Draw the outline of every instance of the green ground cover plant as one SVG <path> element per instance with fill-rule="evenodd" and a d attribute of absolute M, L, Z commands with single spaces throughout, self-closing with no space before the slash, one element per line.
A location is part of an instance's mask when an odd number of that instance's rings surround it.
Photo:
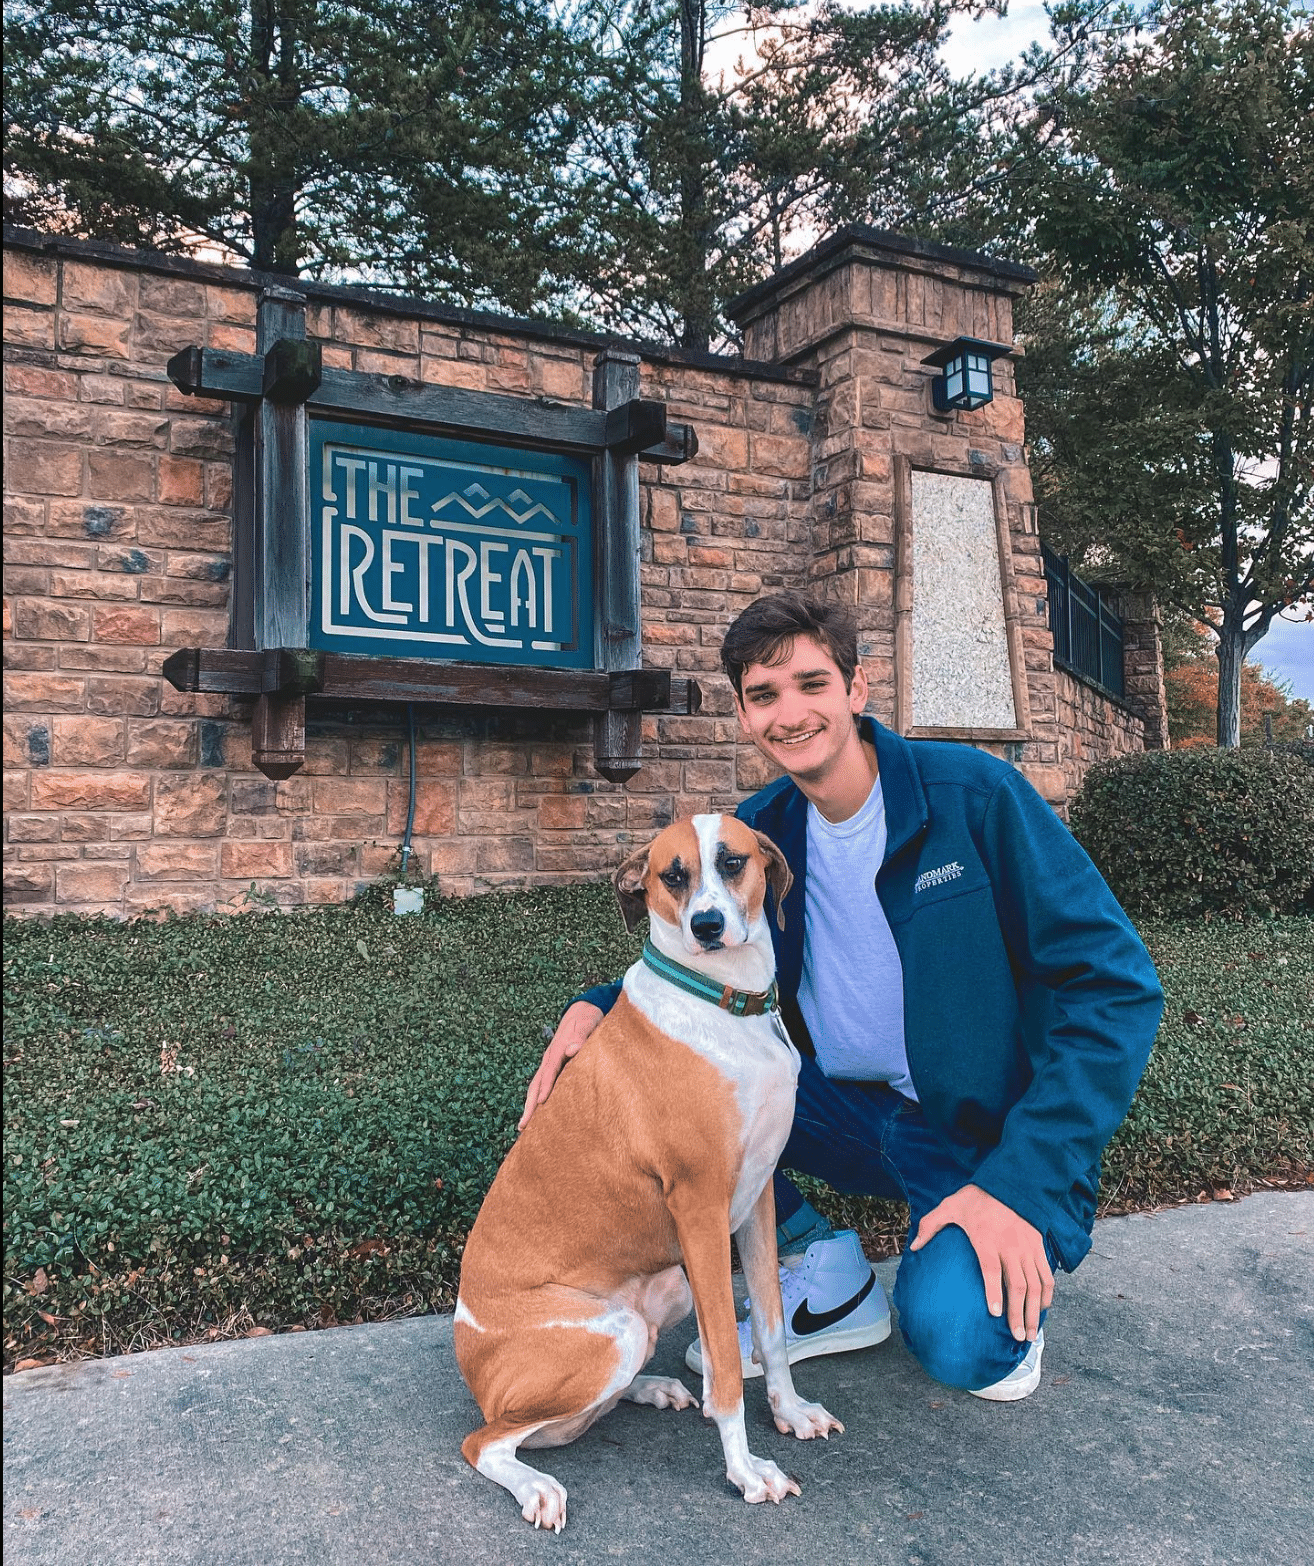
<path fill-rule="evenodd" d="M 464 1235 L 512 1138 L 526 1083 L 559 1010 L 581 985 L 621 973 L 639 950 L 615 916 L 609 887 L 594 886 L 437 902 L 423 916 L 395 918 L 379 891 L 356 905 L 284 916 L 194 917 L 151 923 L 7 920 L 5 947 L 4 1143 L 5 1365 L 451 1308 Z M 1144 926 L 1169 998 L 1151 1069 L 1105 1163 L 1106 1204 L 1114 1211 L 1309 1180 L 1314 1162 L 1314 942 L 1309 918 Z M 874 1251 L 898 1242 L 898 1209 L 817 1193 L 834 1218 L 857 1223 Z"/>

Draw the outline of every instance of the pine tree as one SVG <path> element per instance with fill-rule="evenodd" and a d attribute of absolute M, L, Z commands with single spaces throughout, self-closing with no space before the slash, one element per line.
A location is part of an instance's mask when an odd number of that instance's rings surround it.
<path fill-rule="evenodd" d="M 553 244 L 541 197 L 573 129 L 567 93 L 575 52 L 536 0 L 109 0 L 20 0 L 8 10 L 5 70 L 7 215 L 43 228 L 163 250 L 191 248 L 202 238 L 255 267 L 288 274 L 351 275 L 386 286 L 430 290 L 466 302 L 528 308 L 542 299 L 541 277 Z"/>

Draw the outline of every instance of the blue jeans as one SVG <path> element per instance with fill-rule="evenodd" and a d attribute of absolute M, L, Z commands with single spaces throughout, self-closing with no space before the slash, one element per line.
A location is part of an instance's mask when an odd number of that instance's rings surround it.
<path fill-rule="evenodd" d="M 917 1105 L 885 1084 L 828 1079 L 811 1058 L 802 1058 L 793 1128 L 779 1165 L 820 1178 L 837 1191 L 906 1201 L 911 1209 L 910 1235 L 914 1236 L 923 1215 L 970 1181 L 970 1175 Z M 1003 1379 L 1024 1359 L 1030 1344 L 1014 1340 L 1006 1318 L 989 1315 L 978 1259 L 963 1230 L 950 1224 L 917 1252 L 903 1251 L 893 1297 L 904 1341 L 929 1375 L 952 1387 L 976 1391 Z M 799 1211 L 805 1199 L 779 1169 L 775 1176 L 777 1222 L 782 1225 Z M 1046 1236 L 1046 1255 L 1052 1269 L 1056 1267 L 1056 1254 Z"/>

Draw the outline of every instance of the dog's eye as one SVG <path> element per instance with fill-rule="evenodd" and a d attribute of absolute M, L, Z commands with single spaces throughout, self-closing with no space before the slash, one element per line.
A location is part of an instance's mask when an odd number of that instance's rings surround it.
<path fill-rule="evenodd" d="M 670 890 L 677 891 L 687 885 L 688 878 L 686 873 L 681 869 L 670 869 L 660 874 L 660 879 Z"/>
<path fill-rule="evenodd" d="M 722 874 L 729 877 L 737 876 L 743 869 L 747 861 L 745 856 L 725 856 L 721 862 Z"/>

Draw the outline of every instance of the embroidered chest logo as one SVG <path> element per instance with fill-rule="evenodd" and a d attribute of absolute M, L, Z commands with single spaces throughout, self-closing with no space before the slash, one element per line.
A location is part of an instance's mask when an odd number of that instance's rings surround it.
<path fill-rule="evenodd" d="M 959 861 L 953 861 L 934 870 L 924 872 L 918 876 L 914 886 L 914 894 L 959 878 L 964 874 L 963 867 Z"/>

